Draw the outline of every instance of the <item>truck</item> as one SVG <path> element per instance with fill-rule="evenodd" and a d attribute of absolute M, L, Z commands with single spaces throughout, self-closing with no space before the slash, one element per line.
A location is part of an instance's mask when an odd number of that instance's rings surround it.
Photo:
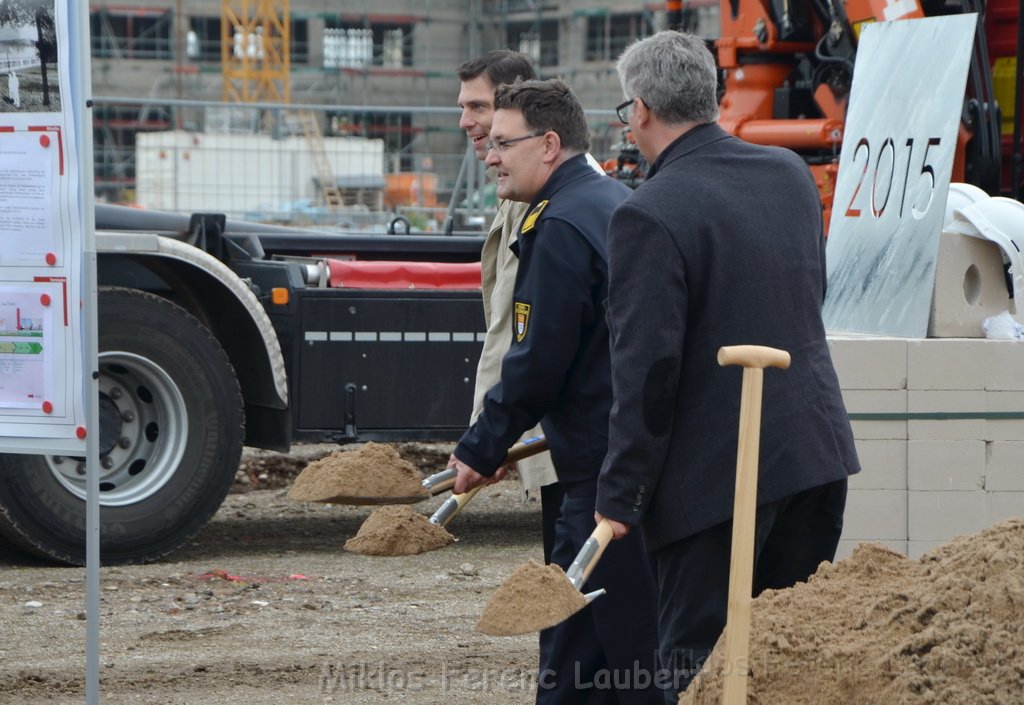
<path fill-rule="evenodd" d="M 97 206 L 100 426 L 101 557 L 105 564 L 152 561 L 170 553 L 199 531 L 220 506 L 235 476 L 243 445 L 285 452 L 294 441 L 456 440 L 467 420 L 484 325 L 476 277 L 482 238 L 464 235 L 344 235 L 230 221 L 215 212 L 179 215 Z M 874 0 L 777 2 L 773 0 L 721 0 L 722 35 L 715 43 L 723 77 L 721 125 L 745 140 L 789 147 L 802 154 L 818 181 L 825 210 L 830 209 L 859 29 L 866 21 L 981 11 L 953 180 L 974 183 L 990 193 L 1019 197 L 1021 178 L 1021 49 L 1019 7 L 1010 0 L 965 0 L 956 6 L 933 0 Z M 21 550 L 55 561 L 80 565 L 85 555 L 85 463 L 78 457 L 9 455 L 0 457 L 0 535 Z M 685 13 L 679 1 L 668 3 L 668 23 L 685 26 Z M 621 171 L 637 184 L 643 177 L 631 164 Z"/>
<path fill-rule="evenodd" d="M 105 564 L 153 561 L 172 552 L 200 530 L 220 506 L 234 479 L 244 445 L 286 452 L 292 443 L 456 439 L 468 422 L 477 362 L 485 330 L 479 291 L 480 236 L 397 233 L 394 221 L 387 235 L 337 234 L 227 220 L 222 214 L 179 215 L 97 204 L 96 217 L 100 455 L 101 557 Z M 0 535 L 19 550 L 56 562 L 81 565 L 85 558 L 85 458 L 11 454 L 0 457 Z"/>

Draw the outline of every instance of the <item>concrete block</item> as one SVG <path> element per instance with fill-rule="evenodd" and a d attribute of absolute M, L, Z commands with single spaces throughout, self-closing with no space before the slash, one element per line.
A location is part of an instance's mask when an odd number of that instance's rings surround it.
<path fill-rule="evenodd" d="M 1024 391 L 1024 342 L 1005 340 L 988 340 L 986 348 L 986 389 L 998 391 Z"/>
<path fill-rule="evenodd" d="M 908 401 L 907 392 L 902 390 L 865 390 L 843 389 L 842 393 L 845 406 L 849 414 L 863 413 L 878 414 L 905 413 L 908 408 Z"/>
<path fill-rule="evenodd" d="M 928 331 L 929 338 L 984 338 L 982 322 L 988 316 L 997 314 L 1010 306 L 1006 287 L 1001 250 L 995 243 L 953 232 L 944 232 L 940 237 L 935 272 L 935 282 Z"/>
<path fill-rule="evenodd" d="M 988 373 L 986 362 L 987 340 L 953 339 L 928 339 L 924 340 L 909 340 L 907 347 L 907 386 L 909 390 L 984 390 L 987 381 Z"/>
<path fill-rule="evenodd" d="M 946 492 L 924 491 L 911 491 L 907 492 L 908 508 L 908 541 L 946 541 L 956 536 L 978 532 L 988 525 L 988 499 L 985 491 L 952 491 Z"/>
<path fill-rule="evenodd" d="M 985 392 L 980 390 L 974 391 L 908 391 L 908 413 L 913 414 L 973 413 L 983 415 L 986 407 Z M 980 417 L 967 419 L 947 418 L 925 419 L 908 419 L 908 437 L 913 440 L 962 440 L 985 439 L 985 419 Z"/>
<path fill-rule="evenodd" d="M 842 389 L 875 390 L 879 389 L 896 390 L 905 389 L 907 384 L 907 343 L 905 339 L 896 338 L 838 335 L 829 335 L 828 341 L 833 361 Z"/>
<path fill-rule="evenodd" d="M 850 420 L 855 440 L 906 440 L 908 436 L 908 425 L 906 420 L 894 421 L 866 421 Z"/>
<path fill-rule="evenodd" d="M 1024 418 L 1005 418 L 1003 419 L 987 419 L 984 439 L 990 441 L 1011 441 L 1024 439 Z M 995 391 L 986 391 L 986 412 L 1008 413 L 1014 416 L 1024 416 L 1024 392 L 1018 391 L 999 392 Z"/>
<path fill-rule="evenodd" d="M 907 435 L 906 419 L 901 418 L 885 419 L 885 415 L 903 415 L 907 409 L 907 392 L 902 390 L 867 390 L 846 389 L 842 391 L 845 406 L 850 417 L 855 439 L 905 439 Z M 858 415 L 881 415 L 881 418 L 857 419 Z"/>
<path fill-rule="evenodd" d="M 863 541 L 841 539 L 838 544 L 835 561 L 839 561 L 850 557 L 857 546 L 863 543 L 868 543 Z M 887 540 L 875 541 L 870 543 L 880 543 L 894 551 L 903 555 L 907 555 L 907 541 Z"/>
<path fill-rule="evenodd" d="M 907 536 L 908 509 L 906 492 L 898 490 L 869 490 L 849 489 L 844 519 L 844 529 L 841 538 L 851 540 L 905 540 Z"/>
<path fill-rule="evenodd" d="M 1006 492 L 988 493 L 988 524 L 992 525 L 1011 518 L 1024 518 L 1024 491 L 1020 492 Z"/>
<path fill-rule="evenodd" d="M 849 484 L 850 489 L 877 490 L 907 490 L 907 443 L 903 440 L 885 440 L 857 439 L 856 446 L 862 469 L 860 473 L 850 477 Z"/>
<path fill-rule="evenodd" d="M 918 491 L 969 491 L 986 489 L 986 443 L 981 440 L 968 440 L 952 441 L 930 440 L 920 441 L 911 439 L 907 444 L 908 489 Z"/>
<path fill-rule="evenodd" d="M 1018 441 L 994 441 L 986 444 L 986 490 L 990 492 L 1024 492 L 1024 442 Z"/>

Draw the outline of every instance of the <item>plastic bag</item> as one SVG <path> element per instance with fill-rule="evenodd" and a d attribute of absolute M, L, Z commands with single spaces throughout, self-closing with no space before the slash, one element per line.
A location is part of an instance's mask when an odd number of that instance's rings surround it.
<path fill-rule="evenodd" d="M 989 339 L 1000 339 L 1021 340 L 1024 336 L 1024 326 L 1016 322 L 1007 310 L 1003 310 L 1000 314 L 986 318 L 983 322 L 982 327 L 985 333 L 985 337 Z"/>

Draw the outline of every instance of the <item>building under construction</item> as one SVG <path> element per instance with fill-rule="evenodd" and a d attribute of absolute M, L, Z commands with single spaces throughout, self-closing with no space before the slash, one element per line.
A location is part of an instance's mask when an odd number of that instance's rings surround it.
<path fill-rule="evenodd" d="M 703 0 L 683 4 L 682 13 L 666 11 L 666 4 L 615 0 L 357 0 L 346 2 L 305 0 L 140 0 L 131 5 L 100 0 L 91 4 L 93 91 L 98 98 L 95 114 L 96 193 L 112 200 L 132 200 L 136 186 L 136 136 L 141 132 L 177 130 L 199 132 L 288 132 L 309 137 L 313 156 L 324 151 L 318 140 L 351 135 L 383 142 L 387 173 L 426 169 L 438 173 L 442 186 L 455 181 L 460 159 L 438 160 L 437 155 L 462 155 L 466 142 L 451 114 L 432 115 L 430 110 L 455 107 L 458 87 L 453 68 L 467 57 L 495 48 L 514 48 L 532 56 L 542 77 L 563 77 L 572 85 L 587 109 L 608 109 L 622 99 L 613 63 L 628 42 L 676 22 L 711 38 L 718 32 L 717 5 Z M 230 103 L 302 107 L 287 120 L 268 118 L 267 112 L 232 110 Z M 322 197 L 331 204 L 330 188 Z"/>

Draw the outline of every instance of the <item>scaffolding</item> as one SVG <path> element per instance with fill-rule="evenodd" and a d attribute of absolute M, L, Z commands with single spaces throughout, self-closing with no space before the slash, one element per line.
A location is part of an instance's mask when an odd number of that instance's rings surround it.
<path fill-rule="evenodd" d="M 226 102 L 291 102 L 290 81 L 291 66 L 290 57 L 290 17 L 289 0 L 221 0 L 221 60 L 223 76 L 222 100 Z"/>
<path fill-rule="evenodd" d="M 146 96 L 148 106 L 124 104 L 96 113 L 97 183 L 111 200 L 132 199 L 134 134 L 161 129 L 203 130 L 215 124 L 233 132 L 254 128 L 304 136 L 309 141 L 311 162 L 323 164 L 315 146 L 326 138 L 349 135 L 384 140 L 388 174 L 434 169 L 441 184 L 454 182 L 461 167 L 435 155 L 464 152 L 466 142 L 457 120 L 430 119 L 420 112 L 380 112 L 352 109 L 397 106 L 455 107 L 458 90 L 455 67 L 469 57 L 491 49 L 505 47 L 525 51 L 535 59 L 540 77 L 563 77 L 571 84 L 586 109 L 608 109 L 622 99 L 613 63 L 621 49 L 633 39 L 666 26 L 666 4 L 636 0 L 345 0 L 222 0 L 221 4 L 197 0 L 94 0 L 90 4 L 93 52 L 93 85 L 96 96 L 122 99 Z M 272 127 L 260 118 L 251 124 L 232 118 L 234 108 L 181 107 L 189 101 L 238 105 L 257 103 L 313 107 L 317 119 L 297 115 Z M 594 150 L 599 157 L 619 139 L 617 121 L 595 127 Z M 683 0 L 681 6 L 704 20 L 717 9 L 717 0 Z M 334 208 L 330 174 L 316 169 L 324 203 Z M 715 36 L 701 24 L 697 33 Z M 166 98 L 164 109 L 152 105 Z M 473 184 L 483 183 L 479 170 Z"/>

